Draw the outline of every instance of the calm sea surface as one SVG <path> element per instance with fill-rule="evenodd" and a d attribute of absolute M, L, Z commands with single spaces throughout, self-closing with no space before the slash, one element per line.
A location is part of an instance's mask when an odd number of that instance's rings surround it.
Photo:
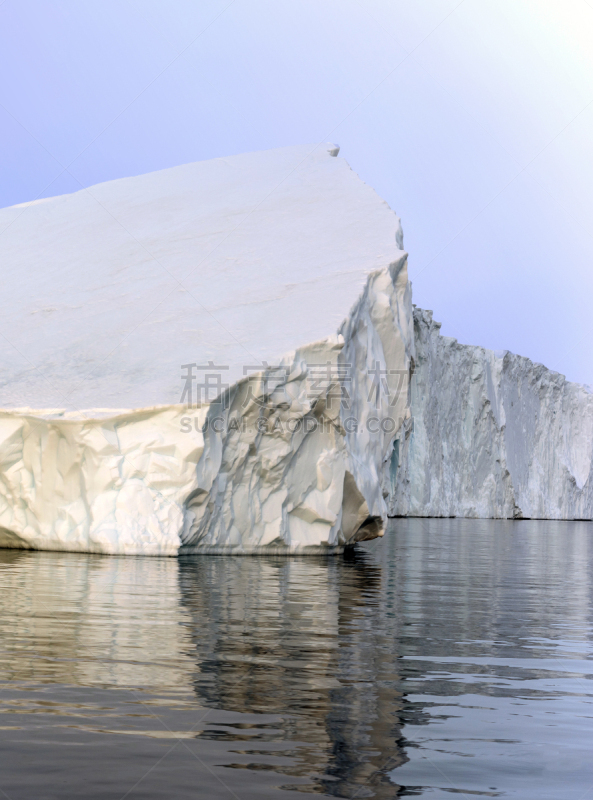
<path fill-rule="evenodd" d="M 302 798 L 305 793 L 348 798 L 451 797 L 505 797 L 532 800 L 593 800 L 593 525 L 579 522 L 432 520 L 394 520 L 385 538 L 343 557 L 248 557 L 124 558 L 0 550 L 0 797 L 5 800 L 182 798 Z"/>

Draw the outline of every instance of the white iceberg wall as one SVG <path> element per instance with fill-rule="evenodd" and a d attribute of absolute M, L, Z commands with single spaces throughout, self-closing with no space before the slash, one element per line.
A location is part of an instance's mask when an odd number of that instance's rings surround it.
<path fill-rule="evenodd" d="M 385 461 L 390 455 L 394 436 L 409 415 L 406 380 L 413 350 L 411 306 L 405 252 L 389 267 L 371 273 L 362 295 L 337 335 L 291 352 L 277 366 L 235 383 L 218 402 L 192 409 L 180 405 L 127 411 L 112 415 L 92 411 L 79 414 L 54 415 L 28 411 L 3 412 L 0 417 L 0 546 L 119 554 L 176 555 L 181 545 L 186 552 L 305 552 L 311 548 L 336 548 L 381 534 L 388 510 L 380 487 Z M 373 365 L 394 382 L 394 392 L 380 394 L 378 403 L 369 403 Z M 357 418 L 359 432 L 347 434 L 348 421 Z"/>
<path fill-rule="evenodd" d="M 413 424 L 401 443 L 388 506 L 392 516 L 446 516 L 510 518 L 590 519 L 593 515 L 593 395 L 584 387 L 567 381 L 563 376 L 510 352 L 499 353 L 457 343 L 456 339 L 440 336 L 440 324 L 433 321 L 431 312 L 414 308 L 415 367 L 411 385 L 411 405 Z"/>
<path fill-rule="evenodd" d="M 195 482 L 196 464 L 203 451 L 199 441 L 181 433 L 182 407 L 164 407 L 127 412 L 105 417 L 91 411 L 81 418 L 48 417 L 34 412 L 3 412 L 0 416 L 0 546 L 120 554 L 176 555 L 180 544 L 179 532 L 183 524 L 184 502 Z"/>

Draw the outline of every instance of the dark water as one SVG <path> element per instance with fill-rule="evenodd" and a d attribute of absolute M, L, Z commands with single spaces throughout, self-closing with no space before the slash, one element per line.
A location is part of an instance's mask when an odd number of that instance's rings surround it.
<path fill-rule="evenodd" d="M 592 646 L 593 526 L 587 523 L 432 520 L 397 520 L 384 539 L 346 557 L 264 558 L 197 557 L 181 559 L 124 558 L 0 551 L 0 797 L 9 800 L 163 798 L 301 798 L 307 793 L 349 798 L 423 796 L 430 798 L 506 797 L 533 800 L 593 800 L 593 650 Z"/>

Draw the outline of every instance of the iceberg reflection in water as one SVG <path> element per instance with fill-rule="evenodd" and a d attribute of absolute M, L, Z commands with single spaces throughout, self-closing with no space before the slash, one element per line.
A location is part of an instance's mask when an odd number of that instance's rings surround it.
<path fill-rule="evenodd" d="M 593 530 L 589 523 L 395 519 L 385 538 L 346 556 L 253 558 L 205 556 L 170 559 L 102 557 L 89 555 L 0 551 L 0 750 L 3 764 L 0 787 L 12 800 L 42 798 L 221 798 L 302 797 L 304 792 L 338 797 L 461 796 L 508 796 L 522 798 L 580 798 L 592 785 L 593 712 L 591 627 Z"/>

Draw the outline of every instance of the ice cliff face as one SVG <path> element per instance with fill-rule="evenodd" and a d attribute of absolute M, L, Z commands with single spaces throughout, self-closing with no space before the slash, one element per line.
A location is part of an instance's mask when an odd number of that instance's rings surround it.
<path fill-rule="evenodd" d="M 392 467 L 392 485 L 389 500 L 390 515 L 449 517 L 591 519 L 593 515 L 593 395 L 584 387 L 567 381 L 564 376 L 509 352 L 496 353 L 482 348 L 460 344 L 454 339 L 440 336 L 440 324 L 432 320 L 432 312 L 414 308 L 415 367 L 411 385 L 411 409 L 414 423 L 396 446 Z"/>
<path fill-rule="evenodd" d="M 262 373 L 255 386 L 248 379 L 237 383 L 221 401 L 205 408 L 203 454 L 198 463 L 196 487 L 188 497 L 182 538 L 183 552 L 284 552 L 339 547 L 382 535 L 387 510 L 382 489 L 385 466 L 390 457 L 394 438 L 409 417 L 407 378 L 411 361 L 410 299 L 405 252 L 389 269 L 371 273 L 364 291 L 337 336 L 299 349 L 284 360 L 279 369 Z M 376 364 L 393 383 L 392 391 L 381 392 L 378 403 L 367 402 L 373 391 L 373 369 Z M 327 371 L 321 381 L 311 366 L 325 364 Z"/>
<path fill-rule="evenodd" d="M 183 525 L 184 502 L 195 482 L 196 465 L 200 455 L 194 438 L 180 434 L 183 407 L 163 407 L 109 415 L 87 412 L 83 415 L 47 415 L 31 412 L 3 412 L 0 416 L 0 546 L 9 547 L 119 554 L 176 555 L 180 544 L 179 532 Z"/>

